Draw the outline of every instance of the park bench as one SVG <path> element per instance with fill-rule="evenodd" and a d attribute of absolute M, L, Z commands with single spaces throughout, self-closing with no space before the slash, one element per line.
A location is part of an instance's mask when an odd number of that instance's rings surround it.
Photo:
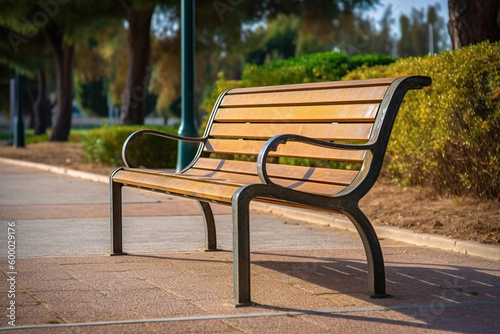
<path fill-rule="evenodd" d="M 407 91 L 431 85 L 431 78 L 422 76 L 406 76 L 406 77 L 348 81 L 295 84 L 274 86 L 231 89 L 221 94 L 215 104 L 203 137 L 199 138 L 182 137 L 151 130 L 140 130 L 132 134 L 124 144 L 122 154 L 126 167 L 117 168 L 110 175 L 111 209 L 111 254 L 123 254 L 122 241 L 122 186 L 130 186 L 193 199 L 199 202 L 205 225 L 206 250 L 217 250 L 215 222 L 210 203 L 232 206 L 234 301 L 236 305 L 251 305 L 250 284 L 250 262 L 249 205 L 252 200 L 273 204 L 343 213 L 353 222 L 361 238 L 367 255 L 369 292 L 373 298 L 386 297 L 384 262 L 379 242 L 370 221 L 358 207 L 358 202 L 373 186 L 379 174 L 395 118 Z M 199 144 L 195 159 L 185 168 L 176 173 L 159 170 L 134 167 L 127 155 L 128 147 L 138 138 L 147 134 Z M 318 167 L 309 167 L 283 164 L 293 158 L 310 159 Z"/>

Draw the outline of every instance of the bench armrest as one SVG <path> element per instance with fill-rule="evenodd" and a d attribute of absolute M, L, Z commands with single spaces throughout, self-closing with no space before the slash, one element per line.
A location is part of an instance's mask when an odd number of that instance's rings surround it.
<path fill-rule="evenodd" d="M 203 143 L 208 139 L 205 137 L 185 137 L 171 134 L 155 130 L 144 129 L 136 131 L 129 136 L 125 141 L 122 147 L 122 158 L 124 162 L 127 167 L 136 167 L 129 161 L 127 151 L 129 145 L 133 143 L 140 138 L 145 134 L 153 135 L 166 138 L 180 141 L 193 142 Z"/>
<path fill-rule="evenodd" d="M 279 145 L 285 144 L 289 141 L 295 141 L 323 147 L 339 149 L 360 150 L 371 150 L 376 146 L 372 143 L 362 144 L 358 145 L 337 143 L 329 141 L 325 141 L 311 138 L 299 135 L 289 134 L 282 134 L 273 137 L 268 140 L 261 149 L 257 158 L 257 173 L 262 183 L 269 184 L 274 184 L 269 178 L 267 174 L 267 159 L 270 152 L 276 151 Z"/>

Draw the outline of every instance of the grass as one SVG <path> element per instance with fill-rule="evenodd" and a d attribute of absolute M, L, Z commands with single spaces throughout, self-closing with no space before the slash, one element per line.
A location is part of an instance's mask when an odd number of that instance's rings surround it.
<path fill-rule="evenodd" d="M 46 134 L 39 135 L 35 135 L 33 129 L 25 129 L 25 142 L 27 145 L 36 143 L 45 142 L 49 141 L 50 135 L 50 130 L 48 130 Z M 67 142 L 82 142 L 90 128 L 86 129 L 71 129 L 69 137 Z M 2 129 L 0 132 L 0 140 L 13 140 L 13 134 L 10 130 Z"/>

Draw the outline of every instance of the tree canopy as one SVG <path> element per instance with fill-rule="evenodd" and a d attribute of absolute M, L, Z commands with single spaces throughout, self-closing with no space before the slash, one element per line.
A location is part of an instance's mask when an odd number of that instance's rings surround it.
<path fill-rule="evenodd" d="M 121 107 L 121 124 L 142 124 L 146 115 L 155 104 L 157 113 L 165 117 L 176 115 L 182 102 L 180 94 L 180 2 L 171 0 L 131 0 L 109 1 L 85 0 L 4 0 L 6 10 L 0 13 L 0 33 L 6 37 L 0 40 L 0 62 L 38 80 L 39 92 L 55 81 L 57 87 L 56 110 L 50 140 L 66 140 L 71 126 L 71 106 L 74 95 L 81 106 L 100 115 L 105 114 L 108 100 L 115 106 Z M 222 71 L 227 79 L 239 79 L 246 63 L 261 65 L 273 61 L 320 51 L 336 50 L 351 55 L 361 53 L 384 53 L 401 57 L 422 55 L 429 52 L 429 25 L 433 30 L 433 51 L 439 54 L 447 45 L 443 20 L 439 15 L 439 7 L 431 6 L 424 10 L 416 10 L 399 18 L 393 18 L 391 8 L 387 8 L 379 23 L 365 16 L 366 11 L 382 3 L 378 0 L 267 0 L 253 1 L 231 0 L 216 0 L 208 2 L 196 1 L 196 106 L 200 103 Z M 470 27 L 473 19 L 486 28 L 474 40 L 497 38 L 498 24 L 490 20 L 492 14 L 483 22 L 464 12 L 464 8 L 475 13 L 479 12 L 479 1 L 450 0 L 450 33 L 465 34 L 463 27 Z M 496 15 L 499 10 L 497 0 L 486 0 L 483 7 Z M 395 20 L 401 25 L 401 38 L 390 31 Z M 156 103 L 148 103 L 153 95 L 157 96 Z M 47 100 L 41 104 L 47 109 Z"/>
<path fill-rule="evenodd" d="M 90 36 L 103 24 L 124 14 L 120 13 L 121 7 L 117 6 L 115 2 L 105 2 L 94 0 L 51 0 L 35 2 L 30 0 L 6 0 L 4 4 L 9 10 L 0 12 L 0 24 L 10 31 L 7 35 L 11 48 L 11 56 L 26 53 L 29 58 L 36 59 L 40 54 L 31 52 L 32 43 L 42 35 L 45 40 L 45 49 L 50 50 L 55 64 L 57 88 L 57 106 L 50 139 L 54 141 L 66 141 L 71 127 L 71 119 L 73 92 L 73 69 L 75 54 L 75 43 Z"/>

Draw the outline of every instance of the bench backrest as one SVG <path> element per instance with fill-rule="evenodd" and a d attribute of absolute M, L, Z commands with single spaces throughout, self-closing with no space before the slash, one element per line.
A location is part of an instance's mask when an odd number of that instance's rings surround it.
<path fill-rule="evenodd" d="M 421 87 L 430 84 L 430 78 L 422 77 L 405 77 L 337 82 L 329 82 L 232 89 L 224 93 L 219 97 L 206 130 L 208 138 L 201 157 L 192 167 L 208 170 L 245 174 L 255 174 L 255 165 L 235 160 L 233 154 L 241 159 L 241 155 L 250 160 L 256 157 L 266 140 L 278 134 L 297 134 L 317 139 L 354 144 L 377 143 L 378 147 L 382 147 L 378 153 L 373 150 L 335 150 L 293 142 L 281 145 L 277 151 L 270 153 L 279 164 L 272 164 L 268 169 L 269 175 L 277 179 L 295 179 L 302 184 L 306 182 L 310 185 L 311 192 L 330 196 L 354 189 L 353 179 L 357 187 L 370 173 L 376 178 L 381 167 L 384 153 L 395 116 L 404 95 L 408 89 Z M 297 158 L 314 160 L 315 167 L 301 167 L 282 164 L 288 160 L 282 158 Z M 374 155 L 382 155 L 378 158 L 373 160 Z M 366 190 L 373 184 L 373 180 Z"/>

